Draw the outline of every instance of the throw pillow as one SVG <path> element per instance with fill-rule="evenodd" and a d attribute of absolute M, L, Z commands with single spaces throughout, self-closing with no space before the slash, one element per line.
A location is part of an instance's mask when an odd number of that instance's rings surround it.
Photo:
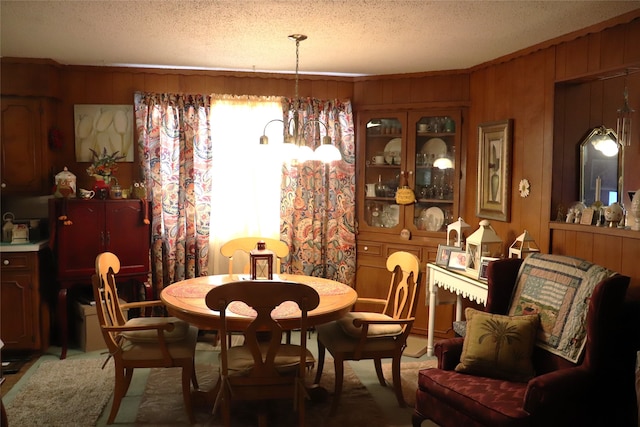
<path fill-rule="evenodd" d="M 338 321 L 344 332 L 349 335 L 355 338 L 360 338 L 362 329 L 361 325 L 357 327 L 353 324 L 354 319 L 371 320 L 393 320 L 392 318 L 384 314 L 372 312 L 350 312 Z M 367 336 L 372 337 L 387 337 L 399 335 L 402 331 L 402 326 L 397 324 L 370 324 L 367 331 Z"/>
<path fill-rule="evenodd" d="M 525 382 L 532 378 L 535 374 L 531 358 L 539 323 L 539 315 L 506 316 L 488 313 L 476 310 L 468 307 L 465 311 L 467 326 L 460 362 L 456 367 L 456 371 L 499 379 L 521 382 Z"/>

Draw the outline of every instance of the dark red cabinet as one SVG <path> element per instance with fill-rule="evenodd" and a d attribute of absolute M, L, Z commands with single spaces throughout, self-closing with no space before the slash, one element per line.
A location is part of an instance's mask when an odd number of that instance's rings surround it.
<path fill-rule="evenodd" d="M 117 255 L 121 263 L 121 268 L 117 278 L 121 284 L 131 279 L 145 285 L 150 271 L 150 225 L 146 224 L 144 215 L 149 209 L 143 209 L 143 201 L 131 199 L 113 200 L 52 199 L 49 205 L 50 226 L 56 271 L 56 278 L 59 285 L 57 314 L 62 348 L 61 358 L 65 358 L 68 340 L 67 303 L 67 290 L 75 286 L 91 286 L 91 277 L 95 270 L 95 259 L 98 254 L 107 251 Z M 66 220 L 59 219 L 66 216 Z"/>

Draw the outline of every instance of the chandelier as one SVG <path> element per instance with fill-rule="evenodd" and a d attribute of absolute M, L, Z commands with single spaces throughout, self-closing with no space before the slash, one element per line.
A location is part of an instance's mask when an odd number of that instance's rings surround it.
<path fill-rule="evenodd" d="M 622 107 L 616 111 L 618 112 L 617 120 L 617 130 L 618 142 L 623 146 L 631 146 L 631 136 L 632 114 L 636 111 L 629 107 L 627 81 L 629 73 L 627 69 L 625 79 L 625 84 L 623 96 L 624 98 L 624 103 Z"/>
<path fill-rule="evenodd" d="M 280 122 L 286 125 L 286 133 L 283 145 L 286 159 L 293 164 L 300 163 L 310 160 L 317 160 L 327 163 L 334 161 L 341 160 L 342 156 L 337 147 L 332 144 L 327 125 L 319 119 L 310 119 L 301 125 L 299 120 L 300 102 L 298 89 L 299 87 L 299 46 L 300 42 L 306 40 L 308 36 L 301 34 L 292 34 L 288 38 L 296 42 L 295 96 L 294 101 L 295 108 L 293 117 L 286 123 L 282 120 L 276 119 L 270 121 L 264 126 L 263 134 L 260 138 L 260 144 L 264 145 L 268 144 L 268 138 L 266 135 L 266 130 L 269 125 L 274 122 Z M 309 132 L 320 138 L 321 144 L 314 150 L 307 146 L 305 137 Z M 324 128 L 324 136 L 321 136 L 321 128 Z"/>

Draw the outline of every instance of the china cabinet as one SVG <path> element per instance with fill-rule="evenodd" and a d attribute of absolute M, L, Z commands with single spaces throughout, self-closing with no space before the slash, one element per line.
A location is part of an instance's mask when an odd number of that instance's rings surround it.
<path fill-rule="evenodd" d="M 0 190 L 2 195 L 25 194 L 41 195 L 50 193 L 52 185 L 51 169 L 47 138 L 48 130 L 52 123 L 53 111 L 51 101 L 46 98 L 2 96 L 1 136 L 0 165 L 1 177 Z"/>
<path fill-rule="evenodd" d="M 49 205 L 49 213 L 51 236 L 57 280 L 59 285 L 58 297 L 57 318 L 62 344 L 62 354 L 61 358 L 65 358 L 68 338 L 67 301 L 68 290 L 76 286 L 91 286 L 91 277 L 95 270 L 95 259 L 98 254 L 107 251 L 117 254 L 121 264 L 118 276 L 121 285 L 131 280 L 143 285 L 147 282 L 150 271 L 150 225 L 144 222 L 144 216 L 148 209 L 143 209 L 143 204 L 148 202 L 139 200 L 51 199 Z M 146 298 L 151 299 L 150 289 L 146 287 Z M 133 289 L 132 298 L 139 297 Z M 67 217 L 64 221 L 60 217 Z"/>
<path fill-rule="evenodd" d="M 415 253 L 421 260 L 422 265 L 435 260 L 438 244 L 446 244 L 446 227 L 457 219 L 460 211 L 459 201 L 461 170 L 461 131 L 462 109 L 451 108 L 442 110 L 366 111 L 358 115 L 358 182 L 357 189 L 358 211 L 358 253 L 356 285 L 359 296 L 386 297 L 388 278 L 385 265 L 388 255 L 399 250 Z M 439 296 L 436 311 L 435 336 L 452 336 L 453 304 L 456 298 L 443 291 Z M 426 291 L 424 286 L 412 333 L 427 334 L 427 314 Z M 414 191 L 415 203 L 401 204 L 396 201 L 396 190 L 405 187 Z"/>

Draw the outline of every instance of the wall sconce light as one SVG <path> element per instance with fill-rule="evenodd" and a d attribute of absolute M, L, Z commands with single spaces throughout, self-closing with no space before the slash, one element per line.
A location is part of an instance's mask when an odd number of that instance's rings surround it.
<path fill-rule="evenodd" d="M 526 229 L 520 236 L 519 235 L 516 239 L 511 245 L 509 249 L 509 258 L 525 258 L 533 253 L 537 253 L 541 251 L 534 240 L 529 234 Z"/>
<path fill-rule="evenodd" d="M 602 125 L 593 129 L 587 139 L 593 146 L 596 149 L 602 152 L 605 157 L 612 157 L 618 154 L 619 150 L 619 146 L 618 137 L 615 132 L 611 129 Z"/>
<path fill-rule="evenodd" d="M 266 243 L 263 241 L 258 241 L 256 248 L 250 251 L 250 276 L 251 280 L 273 280 L 273 267 L 274 253 L 270 250 L 266 249 Z"/>

